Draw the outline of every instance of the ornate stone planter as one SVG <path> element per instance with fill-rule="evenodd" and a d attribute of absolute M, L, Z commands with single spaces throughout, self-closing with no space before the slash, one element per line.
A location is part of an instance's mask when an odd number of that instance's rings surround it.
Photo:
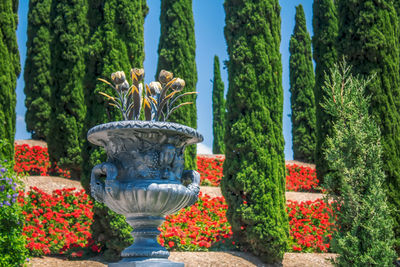
<path fill-rule="evenodd" d="M 168 260 L 169 252 L 157 242 L 158 228 L 164 221 L 166 215 L 172 214 L 185 207 L 192 205 L 197 201 L 199 190 L 200 175 L 195 171 L 184 171 L 184 153 L 185 146 L 203 141 L 203 137 L 195 130 L 189 127 L 174 123 L 153 121 L 140 121 L 135 120 L 108 123 L 96 126 L 89 130 L 87 137 L 90 142 L 106 149 L 108 161 L 98 165 L 93 168 L 91 176 L 91 194 L 97 200 L 105 204 L 112 210 L 125 216 L 127 221 L 133 228 L 134 243 L 123 251 L 121 255 L 123 259 L 108 266 L 183 266 L 183 263 L 176 263 Z"/>

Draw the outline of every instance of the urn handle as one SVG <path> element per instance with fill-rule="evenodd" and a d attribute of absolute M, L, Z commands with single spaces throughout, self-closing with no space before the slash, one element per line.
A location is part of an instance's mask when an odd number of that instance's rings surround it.
<path fill-rule="evenodd" d="M 118 174 L 118 171 L 115 165 L 109 162 L 105 162 L 107 163 L 102 163 L 97 165 L 92 169 L 91 178 L 91 194 L 96 200 L 100 202 L 104 202 L 104 199 L 107 195 L 113 198 L 117 198 L 120 186 L 119 182 L 116 178 Z M 98 179 L 102 176 L 106 176 L 104 184 Z"/>
<path fill-rule="evenodd" d="M 190 190 L 193 194 L 192 193 L 193 196 L 190 201 L 189 201 L 187 206 L 191 206 L 192 205 L 197 201 L 200 190 L 200 175 L 197 171 L 193 170 L 187 170 L 183 171 L 181 180 L 183 185 L 187 186 L 188 190 Z"/>

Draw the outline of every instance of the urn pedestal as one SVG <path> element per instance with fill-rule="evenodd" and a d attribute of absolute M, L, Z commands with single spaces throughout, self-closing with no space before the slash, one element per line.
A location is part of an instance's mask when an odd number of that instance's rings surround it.
<path fill-rule="evenodd" d="M 174 123 L 150 121 L 121 121 L 108 123 L 96 126 L 89 130 L 88 139 L 91 143 L 103 147 L 107 154 L 107 162 L 95 166 L 92 171 L 91 178 L 91 194 L 98 201 L 103 203 L 115 212 L 124 215 L 127 221 L 133 228 L 134 243 L 121 252 L 122 260 L 108 266 L 183 266 L 183 263 L 176 263 L 168 260 L 169 252 L 157 242 L 157 237 L 161 232 L 157 229 L 163 222 L 166 216 L 177 212 L 181 209 L 194 204 L 197 200 L 200 189 L 200 175 L 195 171 L 184 170 L 184 152 L 185 146 L 203 141 L 203 137 L 195 130 L 189 127 Z"/>

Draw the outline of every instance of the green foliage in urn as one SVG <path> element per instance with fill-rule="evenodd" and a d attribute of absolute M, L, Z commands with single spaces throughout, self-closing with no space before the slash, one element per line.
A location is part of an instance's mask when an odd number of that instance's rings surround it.
<path fill-rule="evenodd" d="M 82 141 L 84 138 L 82 134 L 86 108 L 84 104 L 83 87 L 83 81 L 85 73 L 85 44 L 87 40 L 88 33 L 88 29 L 86 16 L 88 7 L 86 0 L 79 0 L 75 1 L 61 0 L 61 1 L 52 1 L 50 14 L 52 22 L 51 65 L 52 86 L 51 91 L 51 103 L 50 129 L 47 138 L 49 154 L 52 162 L 57 162 L 59 166 L 70 169 L 72 177 L 80 177 L 80 165 L 82 161 L 81 154 Z"/>
<path fill-rule="evenodd" d="M 16 104 L 16 95 L 15 91 L 17 78 L 20 73 L 19 53 L 16 36 L 16 31 L 18 20 L 17 11 L 18 1 L 4 0 L 0 4 L 0 83 L 0 120 L 3 124 L 0 128 L 0 140 L 7 140 L 7 144 L 1 147 L 0 152 L 0 158 L 12 160 L 13 158 L 14 146 L 13 148 L 16 123 L 16 114 L 15 110 Z"/>
<path fill-rule="evenodd" d="M 119 112 L 110 105 L 99 92 L 110 94 L 114 93 L 114 89 L 101 82 L 95 82 L 98 77 L 109 77 L 112 72 L 119 69 L 129 73 L 131 66 L 142 66 L 144 58 L 144 42 L 143 37 L 144 31 L 143 24 L 148 11 L 146 0 L 137 1 L 123 0 L 89 0 L 88 20 L 89 28 L 88 52 L 86 64 L 86 72 L 84 84 L 85 92 L 84 97 L 87 110 L 84 122 L 84 131 L 82 154 L 82 173 L 81 182 L 86 191 L 90 193 L 89 187 L 91 170 L 95 165 L 106 161 L 106 154 L 103 149 L 88 142 L 86 136 L 88 129 L 102 123 L 120 120 L 122 117 Z M 132 242 L 130 233 L 132 229 L 121 215 L 116 214 L 102 204 L 95 202 L 94 209 L 94 222 L 92 226 L 93 238 L 98 242 L 103 245 L 105 258 L 112 260 L 119 258 L 121 251 Z"/>
<path fill-rule="evenodd" d="M 161 29 L 158 49 L 159 59 L 158 57 L 157 74 L 163 69 L 173 72 L 175 76 L 180 77 L 185 80 L 186 84 L 185 88 L 183 92 L 187 92 L 196 91 L 197 73 L 195 58 L 195 50 L 196 48 L 194 30 L 194 22 L 192 8 L 192 0 L 161 0 L 161 12 L 160 17 Z M 186 100 L 195 104 L 184 106 L 169 117 L 169 121 L 179 123 L 197 129 L 197 124 L 196 95 L 190 95 Z M 196 145 L 191 145 L 186 148 L 185 153 L 185 169 L 197 169 L 196 164 Z M 176 104 L 182 104 L 181 99 Z"/>
<path fill-rule="evenodd" d="M 314 35 L 312 39 L 313 49 L 313 57 L 315 61 L 315 85 L 314 92 L 316 112 L 316 139 L 315 160 L 318 177 L 322 182 L 325 174 L 329 168 L 329 162 L 326 162 L 323 152 L 325 145 L 326 137 L 330 134 L 332 126 L 332 119 L 321 106 L 324 100 L 325 94 L 323 88 L 325 76 L 337 61 L 337 42 L 338 26 L 337 11 L 335 1 L 331 0 L 314 0 L 313 5 L 313 27 Z"/>
<path fill-rule="evenodd" d="M 316 120 L 315 109 L 314 88 L 315 82 L 311 49 L 311 39 L 306 27 L 306 21 L 304 11 L 302 5 L 296 6 L 295 27 L 289 44 L 290 58 L 289 64 L 290 72 L 290 77 L 291 107 L 292 133 L 294 160 L 312 163 L 314 162 L 316 138 Z"/>
<path fill-rule="evenodd" d="M 25 116 L 27 131 L 31 133 L 33 139 L 39 139 L 46 140 L 49 130 L 49 126 L 51 111 L 50 103 L 51 87 L 51 54 L 50 49 L 52 37 L 50 30 L 51 23 L 50 14 L 51 0 L 33 0 L 29 2 L 28 25 L 27 54 L 24 71 L 25 89 L 24 87 L 25 99 L 25 105 L 27 109 Z"/>
<path fill-rule="evenodd" d="M 345 56 L 349 64 L 353 66 L 351 73 L 366 76 L 376 74 L 375 78 L 366 86 L 366 94 L 371 96 L 370 115 L 376 120 L 381 132 L 383 167 L 386 177 L 385 184 L 391 214 L 395 220 L 394 225 L 394 232 L 396 240 L 395 246 L 397 251 L 400 252 L 400 129 L 400 80 L 399 71 L 400 63 L 398 18 L 392 0 L 387 0 L 378 2 L 371 0 L 364 1 L 348 0 L 340 0 L 338 14 L 339 20 L 339 47 L 340 55 Z"/>
<path fill-rule="evenodd" d="M 227 115 L 225 141 L 226 146 L 225 150 L 224 175 L 221 185 L 222 192 L 228 204 L 227 217 L 232 227 L 234 237 L 241 246 L 252 252 L 266 262 L 280 262 L 287 248 L 287 241 L 289 233 L 285 202 L 285 179 L 284 140 L 282 130 L 283 97 L 282 80 L 282 68 L 280 50 L 280 8 L 278 0 L 261 0 L 253 2 L 230 0 L 226 0 L 224 5 L 226 16 L 225 36 L 227 41 L 229 58 L 228 67 L 229 88 L 227 98 Z"/>
<path fill-rule="evenodd" d="M 394 239 L 392 227 L 393 222 L 388 207 L 384 190 L 385 176 L 382 166 L 382 148 L 380 138 L 380 131 L 378 126 L 369 114 L 370 97 L 364 93 L 369 81 L 352 76 L 350 72 L 350 68 L 343 64 L 334 68 L 324 87 L 326 98 L 323 106 L 328 114 L 334 119 L 331 135 L 327 138 L 325 155 L 327 161 L 331 162 L 331 171 L 325 175 L 325 187 L 335 210 L 340 210 L 337 214 L 338 231 L 334 232 L 331 247 L 334 252 L 340 254 L 335 263 L 339 266 L 392 266 L 396 256 L 393 247 Z"/>
<path fill-rule="evenodd" d="M 226 113 L 224 91 L 224 84 L 221 78 L 219 57 L 215 55 L 214 60 L 214 70 L 213 87 L 212 96 L 213 118 L 213 154 L 225 154 L 225 146 L 224 139 L 226 123 Z"/>

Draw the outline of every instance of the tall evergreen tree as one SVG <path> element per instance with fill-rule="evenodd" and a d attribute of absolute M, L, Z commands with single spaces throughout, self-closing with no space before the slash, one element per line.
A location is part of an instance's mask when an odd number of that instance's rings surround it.
<path fill-rule="evenodd" d="M 214 68 L 213 89 L 212 96 L 213 118 L 213 154 L 225 154 L 225 147 L 224 140 L 226 120 L 225 116 L 226 116 L 225 100 L 224 93 L 224 84 L 221 78 L 220 67 L 219 59 L 217 55 L 215 55 L 214 60 Z"/>
<path fill-rule="evenodd" d="M 248 1 L 226 0 L 224 5 L 226 14 L 225 36 L 227 41 L 229 58 L 228 67 L 229 88 L 227 98 L 227 122 L 225 138 L 226 149 L 225 154 L 224 173 L 221 188 L 228 204 L 227 216 L 232 228 L 235 238 L 240 244 L 259 256 L 266 262 L 276 262 L 281 260 L 287 247 L 288 231 L 288 220 L 285 208 L 285 177 L 284 140 L 282 130 L 283 97 L 282 80 L 282 68 L 280 50 L 281 33 L 280 28 L 280 8 L 278 0 L 266 0 Z"/>
<path fill-rule="evenodd" d="M 109 104 L 99 92 L 104 92 L 110 95 L 114 95 L 113 89 L 96 80 L 99 78 L 110 80 L 111 73 L 122 70 L 129 76 L 130 69 L 135 67 L 140 68 L 143 66 L 144 54 L 144 19 L 147 14 L 148 10 L 145 0 L 138 1 L 122 0 L 89 0 L 90 9 L 88 15 L 90 31 L 89 52 L 86 68 L 85 87 L 85 102 L 87 107 L 84 135 L 92 127 L 99 124 L 122 119 L 118 111 Z M 97 146 L 92 145 L 87 141 L 85 136 L 84 148 L 82 152 L 83 163 L 82 165 L 84 177 L 82 180 L 83 187 L 87 188 L 90 180 L 90 173 L 92 168 L 97 164 L 106 161 L 105 151 Z"/>
<path fill-rule="evenodd" d="M 291 104 L 292 112 L 291 116 L 292 124 L 292 132 L 294 159 L 297 160 L 312 163 L 314 162 L 316 137 L 316 120 L 315 109 L 314 88 L 315 82 L 311 49 L 311 39 L 306 27 L 306 21 L 304 11 L 302 5 L 296 6 L 295 26 L 294 31 L 289 44 L 290 58 L 290 80 Z"/>
<path fill-rule="evenodd" d="M 393 5 L 393 0 L 376 1 L 372 0 L 359 1 L 355 0 L 340 0 L 338 13 L 340 20 L 339 44 L 340 54 L 344 56 L 353 67 L 353 73 L 365 76 L 376 74 L 375 78 L 366 88 L 366 94 L 371 96 L 371 102 L 370 113 L 379 126 L 382 135 L 383 163 L 383 169 L 386 175 L 386 186 L 391 214 L 395 220 L 394 229 L 396 240 L 396 248 L 400 253 L 400 113 L 400 84 L 399 69 L 400 65 L 399 50 L 398 21 L 396 12 Z"/>
<path fill-rule="evenodd" d="M 16 31 L 18 20 L 17 12 L 18 8 L 18 1 L 14 0 L 5 0 L 0 2 L 0 93 L 0 120 L 2 123 L 2 127 L 0 127 L 0 139 L 6 143 L 0 146 L 0 158 L 9 160 L 13 158 L 15 129 L 16 125 L 16 115 L 15 111 L 16 103 L 16 93 L 15 91 L 17 78 L 20 73 L 19 53 L 16 36 Z"/>
<path fill-rule="evenodd" d="M 336 5 L 337 1 L 329 0 L 314 0 L 313 5 L 313 27 L 314 35 L 312 39 L 313 49 L 313 55 L 315 62 L 315 85 L 314 90 L 316 113 L 316 139 L 315 160 L 318 177 L 322 182 L 324 176 L 328 169 L 328 163 L 325 159 L 323 153 L 326 137 L 330 134 L 332 126 L 332 119 L 321 106 L 324 100 L 325 94 L 324 90 L 322 89 L 325 80 L 325 76 L 337 61 L 337 41 L 338 27 L 337 10 Z"/>
<path fill-rule="evenodd" d="M 28 25 L 27 54 L 24 71 L 25 86 L 24 90 L 26 98 L 25 103 L 27 110 L 25 114 L 25 119 L 27 131 L 31 133 L 33 139 L 41 139 L 45 140 L 49 130 L 49 124 L 51 113 L 50 101 L 51 89 L 51 55 L 50 48 L 52 37 L 50 31 L 50 14 L 51 0 L 32 0 L 29 2 Z"/>
<path fill-rule="evenodd" d="M 50 121 L 50 130 L 47 137 L 49 153 L 51 160 L 56 161 L 59 165 L 71 170 L 71 174 L 76 177 L 80 177 L 81 151 L 83 123 L 85 115 L 85 110 L 83 90 L 83 80 L 85 73 L 85 45 L 88 33 L 87 14 L 87 0 L 78 0 L 74 1 L 64 0 L 52 1 L 50 16 L 52 23 L 51 63 L 51 75 L 52 79 L 51 98 L 50 102 L 52 115 Z"/>
<path fill-rule="evenodd" d="M 82 185 L 88 192 L 91 172 L 94 165 L 106 161 L 106 155 L 103 149 L 89 143 L 86 138 L 86 133 L 88 129 L 96 125 L 121 119 L 120 114 L 105 101 L 103 96 L 99 95 L 100 91 L 112 95 L 116 92 L 96 80 L 102 78 L 109 80 L 112 72 L 122 70 L 128 75 L 131 68 L 143 66 L 144 54 L 144 19 L 148 11 L 146 0 L 135 1 L 127 0 L 89 0 L 89 9 L 88 16 L 90 33 L 88 61 L 86 65 L 85 90 L 85 101 L 87 108 L 84 133 L 85 137 L 82 152 L 83 162 L 82 166 L 83 174 L 81 180 Z M 94 222 L 92 226 L 93 238 L 104 246 L 104 256 L 109 260 L 115 260 L 120 256 L 120 252 L 132 242 L 131 228 L 126 222 L 124 216 L 116 214 L 104 205 L 96 202 L 94 206 Z"/>
<path fill-rule="evenodd" d="M 195 58 L 195 47 L 196 49 L 194 30 L 194 22 L 192 8 L 192 0 L 161 0 L 161 12 L 160 17 L 161 29 L 158 50 L 159 57 L 157 66 L 156 79 L 158 79 L 158 74 L 162 69 L 173 72 L 174 77 L 179 77 L 185 80 L 186 85 L 182 92 L 196 91 L 197 73 Z M 184 106 L 173 113 L 170 117 L 169 121 L 176 122 L 193 128 L 197 128 L 196 94 L 185 96 L 184 100 L 178 100 L 178 102 L 193 102 L 193 104 Z M 185 153 L 185 169 L 197 169 L 196 158 L 196 145 L 187 146 Z"/>
<path fill-rule="evenodd" d="M 399 28 L 400 30 L 400 1 L 394 1 L 394 6 L 397 13 L 398 21 Z M 400 45 L 400 31 L 399 29 L 399 33 L 398 32 L 399 38 L 399 47 Z"/>
<path fill-rule="evenodd" d="M 334 69 L 324 88 L 327 96 L 323 107 L 334 119 L 331 135 L 327 139 L 326 158 L 331 164 L 331 171 L 325 175 L 325 187 L 335 209 L 340 209 L 337 218 L 338 231 L 334 232 L 331 244 L 332 250 L 340 255 L 335 261 L 338 266 L 392 266 L 396 257 L 393 248 L 393 239 L 392 220 L 389 215 L 389 211 L 384 190 L 382 190 L 385 178 L 382 168 L 382 153 L 379 128 L 369 113 L 369 97 L 363 92 L 368 82 L 350 75 L 350 68 L 344 64 Z"/>
<path fill-rule="evenodd" d="M 18 24 L 18 12 L 19 0 L 12 0 L 12 16 L 14 21 L 12 29 L 5 34 L 6 39 L 11 61 L 10 62 L 12 63 L 15 75 L 13 77 L 13 85 L 16 89 L 16 83 L 21 71 L 20 58 L 19 50 L 17 41 L 16 32 Z M 13 121 L 12 127 L 15 134 L 16 124 L 16 113 L 15 109 L 16 103 L 16 93 L 14 88 L 12 95 L 13 95 L 12 107 L 11 105 L 10 109 L 10 113 L 12 117 Z M 11 139 L 14 140 L 14 135 Z M 13 140 L 11 144 L 13 147 Z"/>

